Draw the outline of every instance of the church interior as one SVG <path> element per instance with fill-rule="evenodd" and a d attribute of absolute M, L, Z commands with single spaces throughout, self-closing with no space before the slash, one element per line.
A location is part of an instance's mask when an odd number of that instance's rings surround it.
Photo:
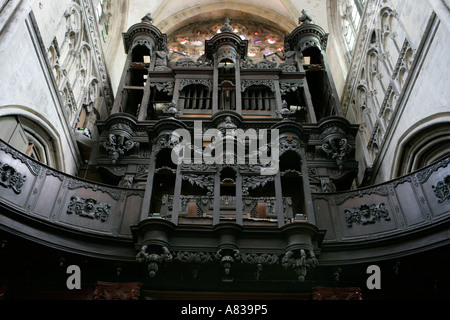
<path fill-rule="evenodd" d="M 450 110 L 449 77 L 450 5 L 449 0 L 277 0 L 273 1 L 159 0 L 0 0 L 0 300 L 209 300 L 323 300 L 450 299 Z"/>

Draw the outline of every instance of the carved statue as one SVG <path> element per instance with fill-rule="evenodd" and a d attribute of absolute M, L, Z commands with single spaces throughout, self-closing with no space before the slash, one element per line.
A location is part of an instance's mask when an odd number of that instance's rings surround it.
<path fill-rule="evenodd" d="M 162 112 L 168 115 L 173 118 L 179 115 L 180 113 L 181 112 L 177 109 L 177 105 L 175 101 L 173 101 L 169 104 L 169 108 L 161 110 L 164 111 Z"/>
<path fill-rule="evenodd" d="M 155 66 L 155 70 L 160 71 L 168 70 L 169 68 L 167 67 L 169 59 L 168 54 L 169 56 L 169 51 L 167 46 L 168 45 L 164 43 L 162 46 L 162 50 L 157 51 L 155 52 L 156 56 Z"/>
<path fill-rule="evenodd" d="M 306 23 L 311 23 L 313 20 L 307 13 L 305 9 L 304 9 L 300 12 L 302 12 L 302 16 L 300 17 L 299 18 L 299 24 Z"/>
<path fill-rule="evenodd" d="M 207 58 L 206 55 L 207 54 L 204 54 L 202 55 L 197 59 L 196 64 L 198 66 L 210 66 L 212 65 L 212 61 Z"/>
<path fill-rule="evenodd" d="M 151 13 L 147 13 L 142 19 L 142 22 L 146 22 L 151 24 L 153 23 L 153 19 L 151 15 Z"/>

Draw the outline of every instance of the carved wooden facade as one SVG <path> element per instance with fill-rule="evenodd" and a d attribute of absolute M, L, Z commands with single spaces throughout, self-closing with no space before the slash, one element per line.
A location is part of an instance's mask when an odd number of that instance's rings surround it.
<path fill-rule="evenodd" d="M 107 277 L 111 283 L 97 282 L 93 299 L 137 299 L 146 290 L 221 290 L 242 291 L 242 284 L 253 286 L 256 292 L 308 292 L 313 299 L 361 298 L 360 289 L 367 274 L 357 275 L 356 283 L 347 289 L 329 289 L 318 286 L 316 282 L 337 285 L 337 281 L 323 281 L 332 268 L 344 265 L 354 272 L 363 263 L 376 263 L 422 251 L 425 241 L 430 249 L 448 246 L 448 228 L 450 208 L 448 193 L 449 157 L 416 173 L 373 187 L 350 191 L 359 164 L 355 160 L 355 137 L 359 128 L 342 117 L 342 111 L 325 58 L 328 35 L 304 16 L 295 30 L 285 38 L 284 61 L 251 61 L 247 55 L 247 42 L 232 32 L 231 22 L 226 20 L 221 32 L 205 42 L 205 55 L 199 60 L 179 59 L 172 64 L 167 47 L 167 37 L 152 24 L 151 16 L 147 15 L 123 35 L 128 56 L 120 87 L 110 117 L 97 123 L 100 136 L 95 164 L 103 181 L 95 182 L 81 179 L 58 172 L 23 155 L 0 141 L 0 224 L 2 231 L 13 233 L 44 244 L 48 247 L 86 259 L 93 257 L 96 266 L 115 270 L 115 275 Z M 208 130 L 215 133 L 215 140 L 251 152 L 251 146 L 237 134 L 238 130 L 251 134 L 250 130 L 280 133 L 276 141 L 265 140 L 258 152 L 279 152 L 274 173 L 264 175 L 265 165 L 228 153 L 209 164 L 204 156 L 213 139 L 204 139 Z M 199 161 L 174 162 L 173 156 L 182 141 L 172 136 L 180 131 L 193 137 L 183 150 Z M 118 284 L 117 278 L 128 267 L 133 279 Z M 304 65 L 302 58 L 308 56 L 312 64 Z M 91 268 L 89 273 L 93 278 L 97 275 Z"/>

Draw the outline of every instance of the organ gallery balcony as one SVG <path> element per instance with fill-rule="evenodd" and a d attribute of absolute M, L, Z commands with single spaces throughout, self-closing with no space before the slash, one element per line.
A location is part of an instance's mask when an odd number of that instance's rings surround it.
<path fill-rule="evenodd" d="M 369 256 L 381 259 L 393 255 L 400 256 L 409 252 L 420 251 L 423 246 L 437 246 L 448 241 L 449 210 L 448 183 L 450 157 L 445 158 L 421 170 L 386 183 L 358 190 L 334 193 L 312 193 L 314 219 L 296 221 L 289 196 L 278 202 L 271 196 L 242 196 L 242 224 L 238 221 L 236 212 L 240 202 L 231 196 L 221 196 L 219 202 L 212 202 L 211 196 L 180 195 L 180 209 L 176 222 L 170 212 L 170 196 L 166 196 L 159 215 L 148 215 L 141 219 L 142 211 L 147 212 L 145 206 L 145 190 L 114 187 L 77 178 L 55 170 L 28 157 L 0 140 L 0 227 L 15 234 L 61 250 L 80 253 L 100 258 L 143 262 L 153 271 L 152 275 L 157 276 L 156 267 L 161 268 L 172 263 L 207 266 L 219 262 L 222 268 L 224 281 L 232 281 L 232 270 L 238 271 L 242 266 L 249 266 L 279 269 L 302 281 L 314 267 L 364 259 Z M 401 239 L 408 239 L 406 247 Z M 281 203 L 281 211 L 276 210 Z M 283 221 L 280 227 L 279 216 Z"/>

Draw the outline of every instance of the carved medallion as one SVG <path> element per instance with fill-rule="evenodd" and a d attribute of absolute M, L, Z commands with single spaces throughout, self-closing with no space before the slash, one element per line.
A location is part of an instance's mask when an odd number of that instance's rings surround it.
<path fill-rule="evenodd" d="M 81 216 L 79 217 L 84 217 L 92 219 L 99 220 L 105 223 L 108 218 L 111 205 L 107 203 L 101 203 L 97 202 L 97 200 L 89 198 L 83 198 L 75 196 L 72 196 L 67 210 L 67 214 L 75 214 Z"/>
<path fill-rule="evenodd" d="M 365 204 L 358 208 L 345 209 L 344 211 L 345 215 L 345 219 L 348 227 L 351 228 L 353 223 L 355 223 L 363 225 L 372 224 L 383 219 L 386 221 L 390 221 L 389 213 L 385 207 L 385 203 L 382 203 L 378 205 L 373 204 L 371 205 L 365 205 Z"/>
<path fill-rule="evenodd" d="M 441 203 L 445 201 L 450 199 L 450 175 L 445 177 L 443 181 L 439 181 L 436 185 L 437 186 L 432 186 L 433 191 L 437 198 L 439 198 L 438 202 Z"/>
<path fill-rule="evenodd" d="M 16 194 L 20 194 L 22 190 L 21 189 L 26 180 L 26 176 L 23 175 L 16 171 L 14 168 L 7 164 L 2 164 L 0 161 L 0 185 L 6 188 L 11 188 Z"/>

